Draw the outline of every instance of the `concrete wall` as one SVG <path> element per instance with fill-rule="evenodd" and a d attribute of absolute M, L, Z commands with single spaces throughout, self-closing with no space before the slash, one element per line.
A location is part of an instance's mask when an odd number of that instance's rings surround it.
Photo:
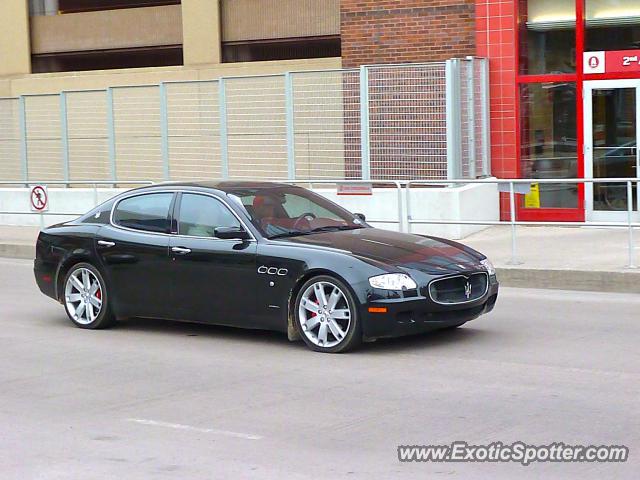
<path fill-rule="evenodd" d="M 160 89 L 156 84 L 113 88 L 113 116 L 115 127 L 115 172 L 117 180 L 214 179 L 222 177 L 220 142 L 220 114 L 218 82 L 165 83 L 167 97 L 169 177 L 165 177 L 162 155 Z M 280 75 L 227 78 L 226 82 L 229 174 L 235 178 L 288 178 L 285 94 L 285 77 Z M 292 75 L 294 105 L 296 178 L 345 178 L 345 123 L 349 117 L 343 109 L 358 107 L 345 99 L 345 76 L 357 77 L 357 72 L 327 71 Z M 107 136 L 107 92 L 103 90 L 66 91 L 67 131 L 69 142 L 69 181 L 112 179 Z M 25 96 L 27 132 L 28 174 L 33 181 L 63 180 L 61 104 L 66 100 L 57 94 Z M 18 140 L 18 100 L 0 100 L 0 155 L 0 180 L 21 180 L 21 158 Z"/>
<path fill-rule="evenodd" d="M 7 97 L 11 96 L 11 84 L 10 80 L 6 79 L 0 79 L 0 97 Z"/>
<path fill-rule="evenodd" d="M 29 215 L 29 192 L 28 188 L 2 188 L 0 192 L 0 225 L 25 225 L 44 226 L 63 221 L 70 220 L 87 211 L 94 206 L 123 191 L 122 189 L 100 188 L 75 188 L 71 189 L 49 188 L 50 211 L 42 215 Z M 476 184 L 452 188 L 411 189 L 412 214 L 414 219 L 443 220 L 499 220 L 497 187 L 493 185 L 482 185 Z M 335 188 L 326 187 L 313 189 L 318 193 L 352 211 L 365 214 L 368 222 L 377 227 L 393 230 L 399 230 L 398 217 L 398 194 L 396 189 L 388 188 L 374 189 L 373 196 L 350 196 L 338 195 Z M 482 226 L 460 225 L 413 225 L 409 230 L 415 233 L 435 235 L 453 239 L 460 239 L 487 227 Z M 404 199 L 402 210 L 406 216 L 406 199 Z M 10 215 L 5 212 L 19 212 L 24 214 L 18 215 Z"/>
<path fill-rule="evenodd" d="M 221 65 L 221 47 L 224 31 L 226 40 L 238 40 L 294 36 L 334 35 L 339 33 L 339 0 L 312 1 L 308 0 L 247 0 L 228 2 L 226 7 L 227 27 L 222 28 L 222 0 L 183 0 L 182 5 L 178 5 L 34 17 L 30 19 L 27 0 L 1 0 L 0 8 L 0 96 L 40 93 L 50 93 L 66 90 L 101 88 L 116 85 L 157 83 L 164 80 L 191 80 L 216 78 L 223 75 L 241 75 L 273 73 L 301 69 L 328 69 L 341 67 L 341 58 L 262 62 L 255 62 Z M 148 46 L 174 45 L 183 43 L 184 66 L 111 70 L 31 75 L 31 54 Z"/>
<path fill-rule="evenodd" d="M 340 34 L 340 0 L 227 0 L 222 2 L 222 35 L 224 41 L 238 41 L 303 37 L 314 36 L 332 36 Z"/>
<path fill-rule="evenodd" d="M 104 70 L 84 72 L 65 72 L 36 74 L 8 79 L 10 90 L 5 89 L 6 96 L 16 96 L 24 94 L 55 93 L 66 90 L 102 89 L 113 86 L 158 84 L 163 81 L 196 80 L 216 79 L 222 76 L 251 75 L 269 74 L 300 70 L 320 70 L 341 68 L 341 58 L 322 58 L 297 60 L 211 64 L 201 65 L 197 67 L 168 67 Z"/>
<path fill-rule="evenodd" d="M 221 32 L 220 9 L 220 0 L 182 0 L 183 55 L 184 65 L 189 66 L 203 64 L 213 64 L 221 62 Z"/>
<path fill-rule="evenodd" d="M 416 188 L 411 190 L 411 207 L 410 212 L 412 220 L 454 220 L 477 221 L 499 221 L 499 196 L 497 184 L 469 184 L 453 188 Z M 411 225 L 410 232 L 436 234 L 449 238 L 463 238 L 487 227 L 474 225 L 431 225 L 415 223 Z"/>
<path fill-rule="evenodd" d="M 181 5 L 164 6 L 87 12 L 47 16 L 35 16 L 31 18 L 31 53 L 36 54 L 68 52 L 176 45 L 181 45 L 183 41 L 181 11 Z"/>
<path fill-rule="evenodd" d="M 28 5 L 26 0 L 2 0 L 0 3 L 0 18 L 2 21 L 0 27 L 0 77 L 12 75 L 28 74 L 31 70 L 31 65 L 29 31 L 29 22 Z M 0 84 L 0 94 L 2 94 L 3 87 Z"/>

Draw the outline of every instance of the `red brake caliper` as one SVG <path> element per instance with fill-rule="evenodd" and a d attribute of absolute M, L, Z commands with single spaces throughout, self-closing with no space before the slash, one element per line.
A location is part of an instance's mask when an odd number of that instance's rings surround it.
<path fill-rule="evenodd" d="M 95 295 L 97 299 L 101 300 L 101 290 L 99 289 L 97 290 Z"/>
<path fill-rule="evenodd" d="M 316 315 L 317 317 L 317 313 L 313 312 L 311 312 L 311 318 L 315 317 Z M 317 305 L 319 305 L 319 303 L 317 299 L 313 302 Z"/>

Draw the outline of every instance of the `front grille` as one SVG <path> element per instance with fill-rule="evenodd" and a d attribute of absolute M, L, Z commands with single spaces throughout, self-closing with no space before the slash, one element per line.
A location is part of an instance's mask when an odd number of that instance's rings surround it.
<path fill-rule="evenodd" d="M 429 295 L 434 302 L 442 304 L 457 304 L 471 302 L 482 298 L 486 293 L 488 289 L 488 275 L 484 272 L 480 272 L 467 275 L 460 275 L 432 281 L 428 286 Z"/>

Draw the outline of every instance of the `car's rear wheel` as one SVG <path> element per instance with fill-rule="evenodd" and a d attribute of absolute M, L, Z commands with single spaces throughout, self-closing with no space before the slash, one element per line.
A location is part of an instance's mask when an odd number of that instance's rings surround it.
<path fill-rule="evenodd" d="M 116 321 L 110 308 L 106 284 L 100 272 L 92 265 L 88 263 L 77 263 L 67 273 L 64 283 L 64 292 L 63 301 L 67 314 L 73 323 L 79 327 L 89 329 L 105 328 L 112 325 Z"/>
<path fill-rule="evenodd" d="M 357 346 L 362 340 L 361 328 L 356 306 L 353 296 L 348 288 L 341 281 L 329 276 L 322 275 L 311 278 L 302 286 L 296 298 L 295 307 L 296 325 L 302 338 L 309 348 L 315 351 L 327 353 L 336 353 L 345 352 Z"/>

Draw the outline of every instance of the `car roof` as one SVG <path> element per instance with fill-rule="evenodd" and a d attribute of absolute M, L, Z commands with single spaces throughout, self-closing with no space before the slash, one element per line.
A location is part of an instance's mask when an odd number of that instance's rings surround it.
<path fill-rule="evenodd" d="M 172 188 L 186 189 L 195 191 L 202 190 L 215 190 L 230 193 L 245 189 L 254 190 L 267 190 L 277 188 L 295 187 L 292 185 L 274 182 L 258 181 L 202 181 L 200 182 L 165 182 L 139 188 L 135 190 L 148 192 L 161 189 Z"/>

